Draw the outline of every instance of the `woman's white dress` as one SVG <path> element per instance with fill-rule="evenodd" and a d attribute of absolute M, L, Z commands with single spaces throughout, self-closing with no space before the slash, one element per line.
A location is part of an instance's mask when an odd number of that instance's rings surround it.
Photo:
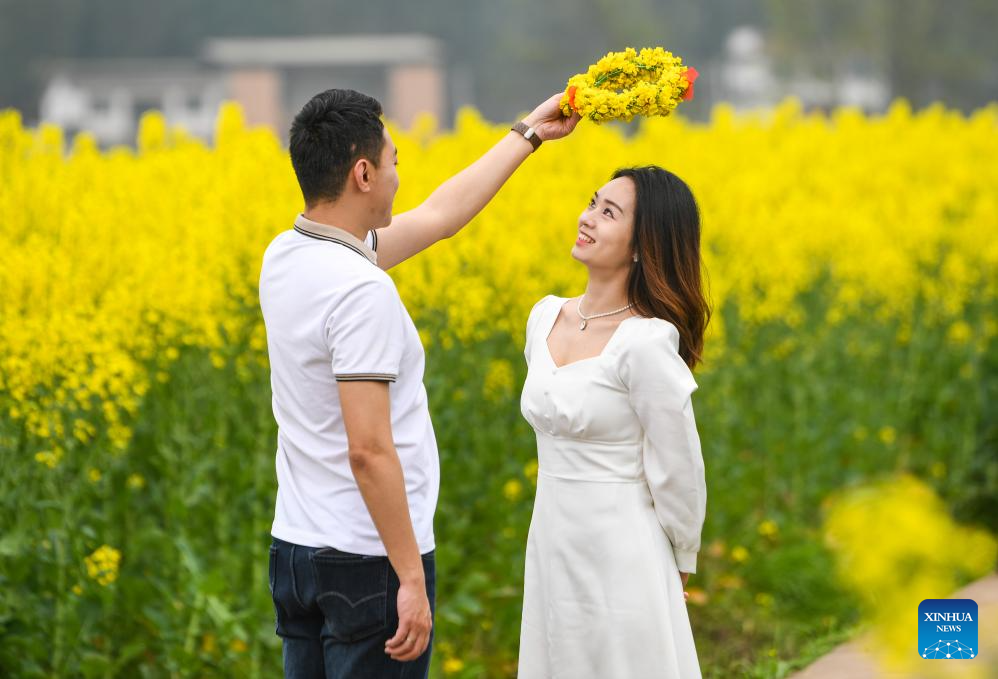
<path fill-rule="evenodd" d="M 529 370 L 521 397 L 521 411 L 536 432 L 539 467 L 536 496 L 527 544 L 518 679 L 694 679 L 701 675 L 679 572 L 694 572 L 706 507 L 704 468 L 691 400 L 697 384 L 678 352 L 679 338 L 676 327 L 663 319 L 630 317 L 622 321 L 600 355 L 557 367 L 548 349 L 547 338 L 566 298 L 548 295 L 534 306 L 528 320 L 525 353 Z"/>

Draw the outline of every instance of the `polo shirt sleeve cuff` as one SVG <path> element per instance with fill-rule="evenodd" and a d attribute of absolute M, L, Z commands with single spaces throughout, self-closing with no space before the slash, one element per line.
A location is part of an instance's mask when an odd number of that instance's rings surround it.
<path fill-rule="evenodd" d="M 353 373 L 351 374 L 336 374 L 335 379 L 340 382 L 345 381 L 375 381 L 396 382 L 398 374 L 384 373 Z"/>

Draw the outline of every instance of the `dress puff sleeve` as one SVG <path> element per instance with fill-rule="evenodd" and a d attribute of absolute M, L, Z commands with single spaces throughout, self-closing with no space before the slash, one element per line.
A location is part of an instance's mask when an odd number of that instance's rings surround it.
<path fill-rule="evenodd" d="M 536 303 L 531 310 L 528 316 L 526 328 L 524 354 L 528 367 L 530 362 L 531 346 L 533 342 L 533 333 L 538 321 L 541 311 L 545 307 L 545 303 L 554 295 L 547 295 Z"/>
<path fill-rule="evenodd" d="M 678 353 L 679 334 L 674 325 L 662 319 L 654 318 L 633 335 L 621 358 L 620 376 L 628 391 L 630 404 L 637 415 L 644 432 L 642 449 L 643 465 L 658 520 L 672 545 L 680 572 L 695 573 L 706 509 L 705 471 L 692 403 L 691 395 L 698 387 L 689 368 Z"/>

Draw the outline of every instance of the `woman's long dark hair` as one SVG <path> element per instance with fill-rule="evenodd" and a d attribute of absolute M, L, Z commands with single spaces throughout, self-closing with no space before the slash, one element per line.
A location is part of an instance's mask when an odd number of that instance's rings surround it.
<path fill-rule="evenodd" d="M 680 338 L 679 354 L 692 370 L 702 359 L 704 334 L 711 315 L 711 310 L 703 292 L 702 278 L 703 272 L 700 251 L 700 219 L 698 206 L 688 185 L 675 174 L 653 165 L 618 169 L 611 178 L 626 177 L 632 180 L 636 194 L 633 237 L 633 245 L 638 257 L 628 277 L 627 285 L 629 301 L 640 315 L 665 319 L 677 327 Z"/>

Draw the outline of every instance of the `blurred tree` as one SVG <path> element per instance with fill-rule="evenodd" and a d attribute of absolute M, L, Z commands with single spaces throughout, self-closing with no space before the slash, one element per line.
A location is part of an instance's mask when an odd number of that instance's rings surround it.
<path fill-rule="evenodd" d="M 994 100 L 998 94 L 998 43 L 993 38 L 994 26 L 998 25 L 998 4 L 991 0 L 951 0 L 945 3 L 923 0 L 768 0 L 767 6 L 774 51 L 784 73 L 799 70 L 830 78 L 856 62 L 867 65 L 886 76 L 892 97 L 905 96 L 917 107 L 939 100 L 967 110 Z"/>

